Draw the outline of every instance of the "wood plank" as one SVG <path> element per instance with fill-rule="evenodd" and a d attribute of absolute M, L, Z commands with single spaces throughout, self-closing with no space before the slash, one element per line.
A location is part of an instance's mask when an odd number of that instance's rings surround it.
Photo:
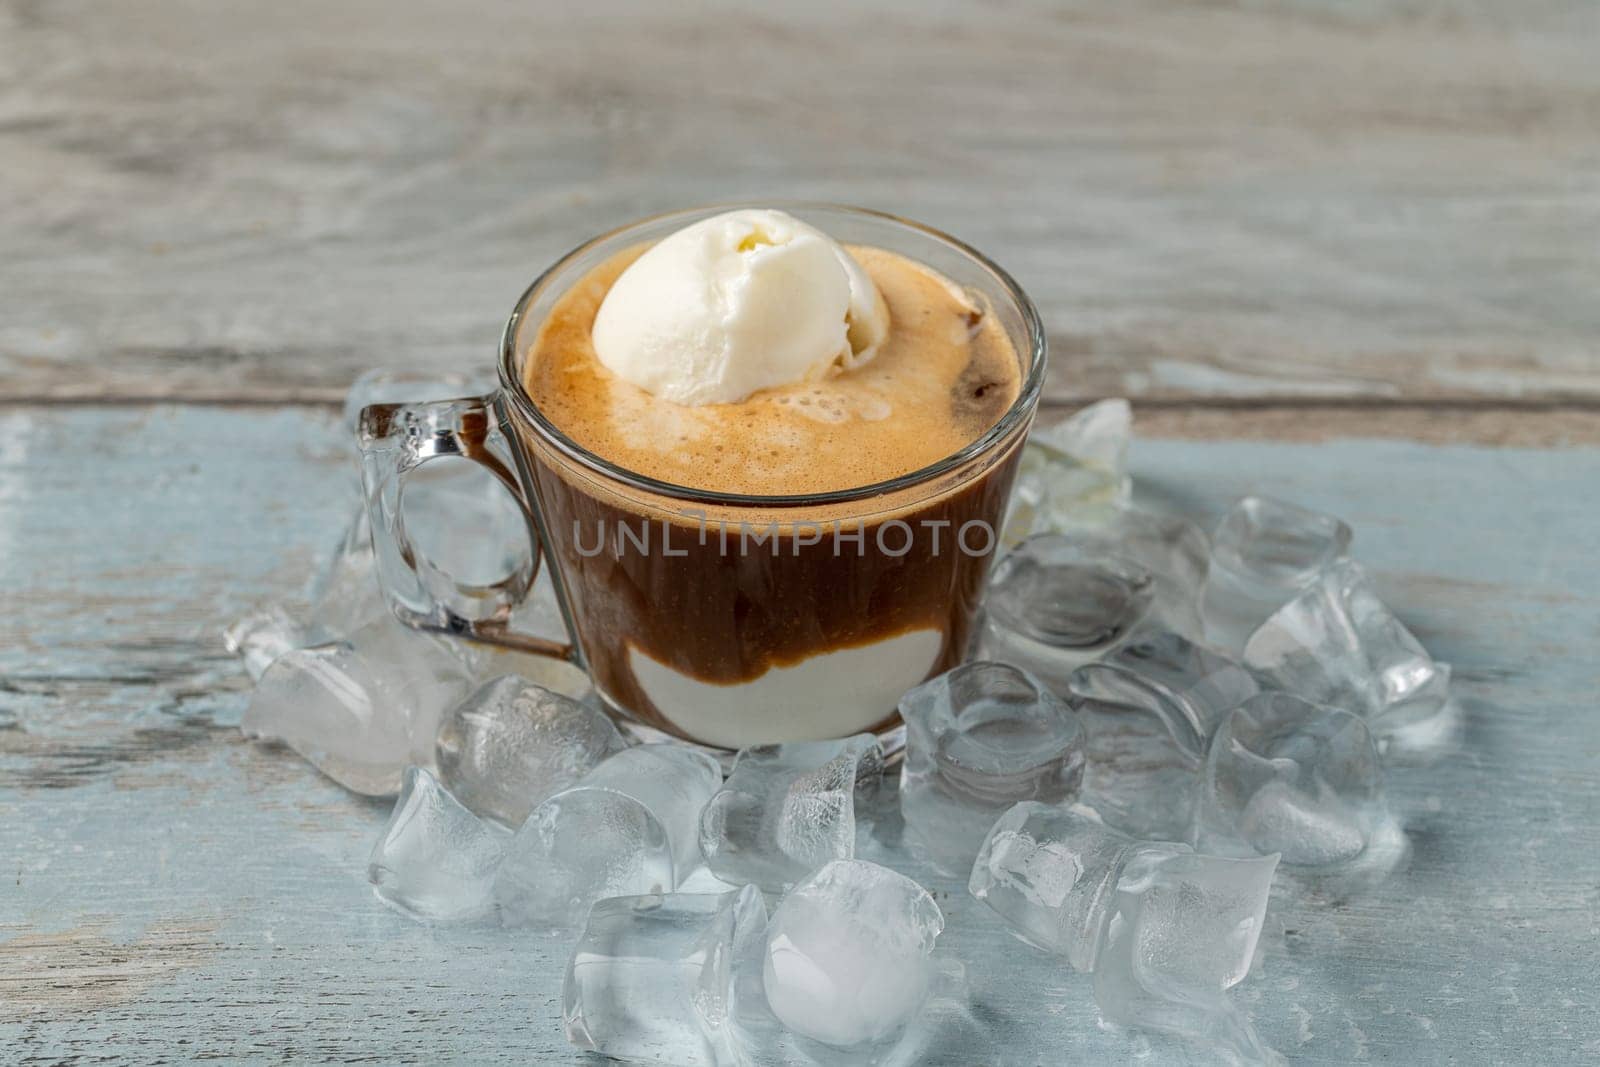
<path fill-rule="evenodd" d="M 352 491 L 349 459 L 330 412 L 203 408 L 9 408 L 0 418 L 0 706 L 0 1046 L 9 1062 L 332 1059 L 579 1063 L 560 1038 L 558 992 L 564 945 L 489 928 L 427 930 L 391 914 L 371 898 L 361 873 L 384 806 L 344 794 L 285 751 L 244 743 L 235 730 L 248 684 L 220 651 L 217 628 L 260 598 L 295 591 L 319 551 L 335 539 Z M 1391 768 L 1389 791 L 1411 834 L 1411 859 L 1388 882 L 1362 893 L 1277 885 L 1258 970 L 1237 991 L 1270 1043 L 1301 1063 L 1575 1062 L 1593 1057 L 1600 1021 L 1578 1008 L 1592 997 L 1592 944 L 1600 871 L 1600 726 L 1593 713 L 1593 638 L 1600 629 L 1600 589 L 1591 560 L 1600 446 L 1490 449 L 1356 438 L 1315 442 L 1143 439 L 1133 449 L 1134 470 L 1145 498 L 1211 517 L 1237 493 L 1262 489 L 1345 516 L 1385 595 L 1436 654 L 1454 663 L 1464 719 L 1453 748 Z M 949 921 L 940 952 L 967 961 L 969 1002 L 943 1009 L 929 1064 L 1190 1061 L 1171 1043 L 1098 1029 L 1086 980 L 1014 943 L 958 883 L 899 861 L 933 886 Z"/>
<path fill-rule="evenodd" d="M 222 5 L 174 0 L 132 6 L 8 1 L 0 19 L 0 380 L 7 398 L 333 399 L 365 367 L 488 361 L 513 298 L 542 266 L 583 237 L 653 210 L 734 197 L 799 196 L 862 202 L 928 220 L 995 254 L 1037 298 L 1053 335 L 1053 396 L 1569 399 L 1600 399 L 1600 66 L 1594 60 L 1600 11 L 1582 0 L 1496 5 L 1079 3 L 808 5 L 786 10 L 625 2 L 547 3 Z"/>
<path fill-rule="evenodd" d="M 1545 448 L 1600 444 L 1600 410 L 1580 405 L 1467 405 L 1375 403 L 1371 399 L 1352 403 L 1315 401 L 1298 403 L 1215 400 L 1199 404 L 1191 402 L 1163 403 L 1144 401 L 1135 403 L 1135 433 L 1142 437 L 1204 440 L 1325 442 L 1351 438 L 1396 440 L 1435 444 L 1461 444 Z M 1054 404 L 1041 411 L 1040 420 L 1048 422 L 1078 408 L 1074 405 Z"/>

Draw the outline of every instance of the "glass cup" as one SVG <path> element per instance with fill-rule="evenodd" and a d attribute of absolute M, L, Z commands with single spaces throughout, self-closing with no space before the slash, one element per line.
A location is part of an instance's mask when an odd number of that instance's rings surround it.
<path fill-rule="evenodd" d="M 655 731 L 718 749 L 874 732 L 892 749 L 898 744 L 897 701 L 903 692 L 963 660 L 1018 460 L 1040 396 L 1047 350 L 1037 311 L 1013 280 L 981 254 L 944 234 L 893 216 L 839 205 L 776 204 L 845 244 L 874 245 L 922 262 L 963 288 L 985 313 L 999 318 L 1022 362 L 1020 395 L 994 426 L 958 452 L 919 470 L 876 484 L 824 493 L 766 496 L 725 493 L 669 484 L 620 467 L 581 446 L 548 419 L 524 387 L 524 360 L 554 302 L 591 269 L 627 248 L 651 243 L 695 221 L 745 205 L 720 205 L 656 216 L 602 235 L 570 252 L 536 280 L 519 300 L 504 331 L 497 390 L 483 396 L 424 403 L 375 404 L 362 410 L 359 427 L 365 491 L 381 585 L 398 616 L 410 625 L 569 660 L 585 670 L 611 712 L 645 735 Z M 407 535 L 400 501 L 408 474 L 442 456 L 464 457 L 484 466 L 521 506 L 533 551 L 507 554 L 513 569 L 495 582 L 464 582 L 430 560 Z M 569 640 L 559 642 L 516 629 L 511 612 L 528 596 L 541 562 L 548 567 Z"/>

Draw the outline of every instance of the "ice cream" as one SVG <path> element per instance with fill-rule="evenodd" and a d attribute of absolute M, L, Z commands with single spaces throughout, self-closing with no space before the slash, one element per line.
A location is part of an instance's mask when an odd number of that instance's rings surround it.
<path fill-rule="evenodd" d="M 591 334 L 598 360 L 615 374 L 660 398 L 687 405 L 740 402 L 758 390 L 818 378 L 869 360 L 888 332 L 888 311 L 868 275 L 843 247 L 815 228 L 779 211 L 748 209 L 717 215 L 675 232 L 647 250 L 618 277 L 597 312 Z"/>

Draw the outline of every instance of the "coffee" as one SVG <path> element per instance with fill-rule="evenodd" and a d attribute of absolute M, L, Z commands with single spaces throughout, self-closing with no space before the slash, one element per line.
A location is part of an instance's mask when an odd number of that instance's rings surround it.
<path fill-rule="evenodd" d="M 762 390 L 739 402 L 685 406 L 661 399 L 610 372 L 596 356 L 589 331 L 612 283 L 645 249 L 625 250 L 591 268 L 560 295 L 520 353 L 523 384 L 532 404 L 563 436 L 616 467 L 687 491 L 659 491 L 606 474 L 538 433 L 516 426 L 541 520 L 544 544 L 577 627 L 580 651 L 602 696 L 634 717 L 673 734 L 728 747 L 793 739 L 833 737 L 890 725 L 900 693 L 961 660 L 1014 473 L 1022 433 L 939 473 L 826 503 L 716 499 L 715 493 L 767 498 L 836 493 L 890 481 L 948 459 L 991 429 L 1018 400 L 1025 368 L 1008 331 L 984 304 L 919 262 L 880 248 L 850 247 L 889 309 L 889 331 L 870 362 L 830 375 Z"/>
<path fill-rule="evenodd" d="M 867 271 L 889 308 L 891 330 L 871 361 L 825 379 L 766 389 L 740 403 L 690 407 L 662 400 L 611 373 L 595 356 L 590 327 L 610 285 L 645 249 L 634 248 L 596 267 L 557 302 L 532 346 L 524 369 L 527 391 L 551 422 L 582 446 L 623 468 L 669 483 L 725 493 L 776 495 L 828 492 L 887 481 L 952 455 L 992 426 L 1016 399 L 1021 383 L 1020 359 L 1000 323 L 975 306 L 970 297 L 923 265 L 880 249 L 853 247 L 848 250 Z"/>

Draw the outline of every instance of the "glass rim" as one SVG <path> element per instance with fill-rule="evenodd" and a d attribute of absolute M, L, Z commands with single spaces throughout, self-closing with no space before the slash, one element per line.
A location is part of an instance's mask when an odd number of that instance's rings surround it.
<path fill-rule="evenodd" d="M 913 488 L 966 465 L 1009 437 L 1031 415 L 1041 394 L 1046 365 L 1046 340 L 1041 318 L 1030 298 L 1004 269 L 972 246 L 937 229 L 891 213 L 825 201 L 767 200 L 723 202 L 653 214 L 614 228 L 582 242 L 541 272 L 519 297 L 503 331 L 498 369 L 502 395 L 508 395 L 541 436 L 566 458 L 599 475 L 653 495 L 691 503 L 743 508 L 776 509 L 854 502 Z M 819 493 L 770 495 L 719 492 L 665 481 L 624 468 L 578 443 L 549 420 L 527 392 L 516 367 L 516 333 L 532 303 L 567 265 L 597 245 L 650 225 L 678 218 L 689 219 L 727 211 L 764 208 L 798 212 L 817 210 L 856 216 L 899 225 L 949 246 L 987 270 L 1020 313 L 1028 336 L 1027 368 L 1018 397 L 994 425 L 959 450 L 935 462 L 893 478 L 861 486 Z"/>

